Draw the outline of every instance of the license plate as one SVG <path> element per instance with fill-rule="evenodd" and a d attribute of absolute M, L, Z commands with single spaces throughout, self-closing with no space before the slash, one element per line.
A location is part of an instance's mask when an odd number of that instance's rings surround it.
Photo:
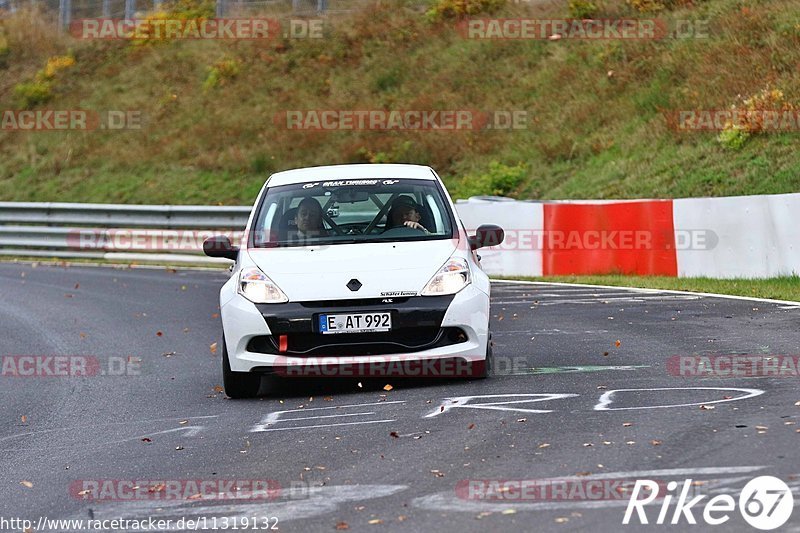
<path fill-rule="evenodd" d="M 340 314 L 325 314 L 319 315 L 319 331 L 323 334 L 352 333 L 375 332 L 387 332 L 391 330 L 391 313 L 387 312 L 378 312 L 374 313 Z"/>

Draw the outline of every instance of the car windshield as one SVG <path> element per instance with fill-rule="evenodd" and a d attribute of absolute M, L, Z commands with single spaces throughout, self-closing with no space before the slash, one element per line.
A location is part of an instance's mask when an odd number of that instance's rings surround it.
<path fill-rule="evenodd" d="M 250 247 L 305 246 L 311 245 L 445 239 L 453 236 L 453 218 L 440 186 L 434 180 L 388 179 L 360 179 L 312 182 L 269 187 L 259 205 L 250 241 Z"/>

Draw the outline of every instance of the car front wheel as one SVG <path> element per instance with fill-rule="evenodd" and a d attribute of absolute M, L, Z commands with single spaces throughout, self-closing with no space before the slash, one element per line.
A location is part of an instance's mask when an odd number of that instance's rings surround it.
<path fill-rule="evenodd" d="M 262 377 L 260 374 L 248 372 L 235 372 L 231 370 L 225 339 L 222 339 L 223 379 L 224 387 L 226 395 L 233 399 L 240 399 L 253 398 L 257 396 L 261 385 Z"/>

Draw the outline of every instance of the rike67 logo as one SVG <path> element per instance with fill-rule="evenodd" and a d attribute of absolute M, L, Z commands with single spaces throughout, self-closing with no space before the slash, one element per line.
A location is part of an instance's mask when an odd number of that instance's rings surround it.
<path fill-rule="evenodd" d="M 665 494 L 659 494 L 659 484 L 652 480 L 636 480 L 622 523 L 626 525 L 630 524 L 635 510 L 639 524 L 680 524 L 684 518 L 687 524 L 698 524 L 693 511 L 700 512 L 700 503 L 707 495 L 697 495 L 689 500 L 692 489 L 692 479 L 686 479 L 678 492 L 678 482 L 672 481 L 667 484 Z M 760 476 L 749 481 L 744 487 L 738 497 L 738 511 L 749 525 L 760 530 L 773 530 L 786 523 L 793 511 L 794 499 L 790 488 L 780 479 L 770 476 Z M 737 501 L 730 494 L 722 494 L 710 498 L 702 508 L 702 518 L 707 525 L 721 525 L 727 522 L 737 507 Z M 653 516 L 649 517 L 644 507 L 659 498 L 663 499 L 656 520 L 651 522 Z M 669 507 L 676 495 L 677 500 L 670 519 Z"/>

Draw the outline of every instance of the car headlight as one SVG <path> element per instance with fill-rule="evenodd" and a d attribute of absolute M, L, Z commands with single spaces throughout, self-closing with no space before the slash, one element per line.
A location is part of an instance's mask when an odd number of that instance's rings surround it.
<path fill-rule="evenodd" d="M 471 282 L 470 271 L 466 259 L 460 258 L 451 258 L 445 264 L 427 284 L 421 293 L 424 296 L 430 296 L 454 294 L 458 292 Z"/>
<path fill-rule="evenodd" d="M 253 303 L 283 303 L 288 301 L 288 297 L 283 292 L 276 284 L 257 267 L 250 267 L 240 270 L 237 287 L 238 293 Z"/>

